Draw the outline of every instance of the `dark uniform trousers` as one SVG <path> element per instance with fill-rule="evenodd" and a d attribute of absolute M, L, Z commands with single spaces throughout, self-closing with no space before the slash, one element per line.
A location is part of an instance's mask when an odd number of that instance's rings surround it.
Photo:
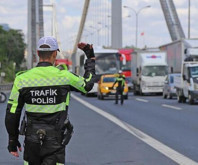
<path fill-rule="evenodd" d="M 40 143 L 30 141 L 26 138 L 25 142 L 24 151 L 24 160 L 28 162 L 28 165 L 51 165 L 64 164 L 65 162 L 65 146 L 62 146 L 56 139 L 46 140 L 44 142 L 41 147 Z"/>
<path fill-rule="evenodd" d="M 115 104 L 118 104 L 119 95 L 120 95 L 121 103 L 122 105 L 124 101 L 123 90 L 125 89 L 122 87 L 117 87 L 116 90 L 116 95 Z"/>
<path fill-rule="evenodd" d="M 27 125 L 27 126 L 24 144 L 24 160 L 28 162 L 27 165 L 64 165 L 65 161 L 65 145 L 61 145 L 62 139 L 62 135 L 61 130 L 57 129 L 57 128 L 56 124 L 52 125 L 53 124 L 48 125 L 44 124 L 39 124 L 35 123 L 37 124 L 33 124 Z M 40 142 L 39 136 L 37 132 L 40 129 L 45 130 L 46 135 L 45 135 L 43 140 L 41 141 Z"/>

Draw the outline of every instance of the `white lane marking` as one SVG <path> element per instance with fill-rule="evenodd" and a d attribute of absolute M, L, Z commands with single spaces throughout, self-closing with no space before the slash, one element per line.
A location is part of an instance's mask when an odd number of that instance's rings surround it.
<path fill-rule="evenodd" d="M 136 98 L 137 101 L 146 102 L 148 102 L 148 100 L 143 99 L 139 98 Z"/>
<path fill-rule="evenodd" d="M 114 116 L 95 106 L 85 101 L 73 94 L 71 94 L 72 98 L 73 98 L 81 103 L 90 109 L 97 113 L 106 118 L 123 129 L 152 147 L 158 151 L 163 154 L 177 163 L 181 165 L 198 165 L 198 162 L 196 162 L 194 161 L 182 154 L 169 147 L 155 139 L 139 130 L 132 126 L 120 120 Z"/>
<path fill-rule="evenodd" d="M 163 107 L 165 107 L 177 110 L 182 110 L 182 108 L 178 107 L 165 104 L 162 104 Z"/>

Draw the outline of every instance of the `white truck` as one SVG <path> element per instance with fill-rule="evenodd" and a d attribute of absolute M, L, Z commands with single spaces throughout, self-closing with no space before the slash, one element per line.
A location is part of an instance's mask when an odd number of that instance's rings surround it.
<path fill-rule="evenodd" d="M 160 49 L 166 51 L 167 53 L 167 60 L 169 67 L 169 73 L 181 73 L 181 76 L 175 78 L 175 85 L 178 103 L 185 102 L 187 98 L 189 100 L 189 104 L 193 104 L 196 99 L 198 99 L 198 39 L 180 39 L 182 40 L 175 41 L 171 43 L 164 45 L 160 46 Z"/>
<path fill-rule="evenodd" d="M 132 53 L 132 72 L 133 74 L 132 79 L 134 91 L 134 95 L 140 94 L 141 95 L 148 93 L 162 93 L 163 89 L 163 85 L 168 72 L 167 69 L 167 57 L 166 52 L 162 51 L 159 51 L 139 50 Z"/>

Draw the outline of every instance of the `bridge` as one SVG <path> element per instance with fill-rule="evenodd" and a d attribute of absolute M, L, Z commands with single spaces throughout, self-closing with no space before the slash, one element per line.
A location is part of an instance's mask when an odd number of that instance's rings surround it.
<path fill-rule="evenodd" d="M 122 1 L 120 0 L 97 1 L 93 0 L 85 0 L 78 32 L 76 36 L 75 40 L 71 54 L 73 56 L 72 61 L 76 62 L 77 61 L 75 57 L 77 50 L 77 45 L 81 40 L 92 43 L 96 46 L 103 46 L 107 48 L 122 48 L 122 12 Z M 36 54 L 36 42 L 40 37 L 44 35 L 43 20 L 43 7 L 51 8 L 52 14 L 52 31 L 51 35 L 57 38 L 60 44 L 60 39 L 58 35 L 56 17 L 56 12 L 55 1 L 51 0 L 49 4 L 43 4 L 43 1 L 33 0 L 28 2 L 28 49 L 28 69 L 35 65 L 38 60 Z M 173 0 L 159 0 L 159 2 L 163 11 L 165 19 L 172 41 L 178 40 L 185 37 L 185 35 L 179 19 L 177 13 Z M 136 47 L 138 46 L 137 43 L 138 39 L 137 36 L 138 30 L 137 25 L 138 27 L 137 17 L 140 11 L 137 12 L 132 8 L 125 6 L 127 8 L 134 11 L 136 15 Z M 151 6 L 146 6 L 141 9 L 145 9 Z M 60 58 L 64 58 L 62 54 Z"/>
<path fill-rule="evenodd" d="M 198 122 L 197 117 L 198 113 L 197 108 L 197 101 L 194 106 L 187 104 L 179 104 L 176 97 L 165 99 L 160 95 L 150 94 L 146 94 L 142 96 L 135 95 L 132 91 L 129 91 L 126 99 L 123 105 L 115 104 L 114 96 L 102 99 L 95 96 L 89 95 L 84 96 L 77 92 L 73 92 L 71 96 L 71 102 L 69 110 L 70 119 L 74 126 L 74 133 L 71 142 L 66 149 L 66 165 L 138 165 L 142 164 L 149 165 L 198 165 L 198 144 L 197 140 L 198 134 L 197 128 Z M 74 38 L 69 56 L 72 60 L 74 66 L 73 71 L 75 71 L 75 67 L 79 65 L 80 70 L 80 63 L 84 62 L 84 57 L 79 55 L 77 49 L 77 43 L 83 41 L 93 43 L 95 47 L 99 47 L 103 46 L 107 52 L 113 54 L 108 60 L 101 60 L 101 65 L 105 66 L 107 62 L 112 61 L 120 48 L 122 48 L 122 12 L 123 8 L 130 10 L 136 15 L 136 27 L 138 23 L 137 15 L 145 10 L 150 10 L 151 6 L 146 6 L 137 11 L 127 6 L 123 7 L 122 0 L 84 0 L 82 15 L 78 31 Z M 44 4 L 43 0 L 28 0 L 28 68 L 33 68 L 38 61 L 36 54 L 36 41 L 44 35 L 44 21 L 43 17 L 45 10 L 42 8 L 47 8 L 51 11 L 52 29 L 51 35 L 57 38 L 60 45 L 60 37 L 57 28 L 57 20 L 56 16 L 57 10 L 55 1 L 51 0 L 48 4 Z M 178 41 L 179 39 L 186 38 L 175 8 L 174 0 L 159 0 L 167 26 L 172 41 Z M 12 158 L 7 151 L 7 135 L 4 124 L 6 103 L 0 103 L 0 114 L 1 118 L 0 123 L 0 156 L 0 165 L 19 165 L 23 162 L 21 153 L 19 158 Z M 8 84 L 0 86 L 9 98 L 10 91 L 12 84 Z M 127 64 L 127 57 L 121 56 L 119 62 Z M 139 42 L 137 35 L 134 41 L 134 48 L 138 48 Z M 66 59 L 65 55 L 59 54 L 59 59 Z M 134 36 L 139 33 L 137 27 Z M 19 137 L 22 143 L 24 137 Z M 114 66 L 119 61 L 115 61 Z M 156 56 L 151 57 L 156 58 Z"/>

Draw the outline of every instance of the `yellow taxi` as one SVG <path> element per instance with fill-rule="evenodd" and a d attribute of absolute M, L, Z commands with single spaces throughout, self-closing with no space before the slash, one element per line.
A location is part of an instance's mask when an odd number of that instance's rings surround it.
<path fill-rule="evenodd" d="M 109 97 L 107 96 L 115 95 L 117 86 L 118 86 L 118 83 L 115 84 L 113 90 L 112 88 L 113 84 L 116 80 L 116 77 L 118 77 L 118 74 L 110 74 L 106 75 L 102 75 L 98 83 L 98 90 L 97 95 L 98 99 L 104 99 L 104 97 Z M 125 81 L 125 85 L 123 93 L 125 99 L 128 99 L 128 86 L 126 82 Z"/>

